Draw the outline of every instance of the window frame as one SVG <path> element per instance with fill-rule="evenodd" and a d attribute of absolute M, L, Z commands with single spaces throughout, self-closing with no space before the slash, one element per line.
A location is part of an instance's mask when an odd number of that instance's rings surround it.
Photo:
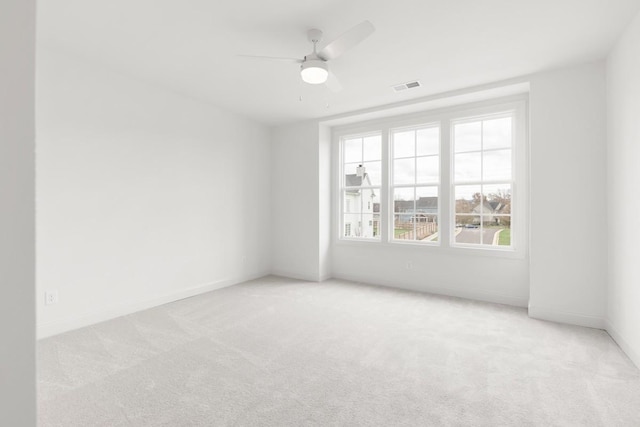
<path fill-rule="evenodd" d="M 417 181 L 417 159 L 423 157 L 437 157 L 440 163 L 442 155 L 442 126 L 440 121 L 435 121 L 405 126 L 394 126 L 388 127 L 388 138 L 389 142 L 388 146 L 387 167 L 389 172 L 388 181 L 388 190 L 389 218 L 388 222 L 387 238 L 389 242 L 402 244 L 439 245 L 437 242 L 399 239 L 395 239 L 395 204 L 393 198 L 394 190 L 398 188 L 410 188 L 414 189 L 414 216 L 416 213 L 415 190 L 422 187 L 432 187 L 436 189 L 438 200 L 437 223 L 439 229 L 441 222 L 441 215 L 440 200 L 442 176 L 440 164 L 438 173 L 438 179 L 436 183 L 425 183 L 419 184 Z M 422 129 L 428 129 L 437 127 L 439 136 L 438 149 L 438 153 L 435 155 L 418 156 L 417 149 L 414 153 L 414 156 L 398 158 L 394 157 L 394 150 L 392 142 L 392 132 L 415 131 Z M 404 159 L 413 159 L 415 162 L 415 180 L 413 184 L 394 184 L 393 179 L 395 168 L 395 160 L 402 160 Z M 416 148 L 417 138 L 414 142 L 414 148 Z M 414 221 L 414 234 L 416 229 L 416 225 Z M 383 162 L 385 161 L 383 154 Z"/>
<path fill-rule="evenodd" d="M 332 190 L 332 241 L 339 245 L 373 245 L 379 247 L 408 247 L 420 251 L 514 258 L 525 258 L 528 248 L 528 95 L 522 94 L 502 98 L 431 110 L 423 112 L 387 117 L 339 126 L 332 127 Z M 455 217 L 453 124 L 464 120 L 472 121 L 492 115 L 498 116 L 509 112 L 513 117 L 512 167 L 511 246 L 506 247 L 455 243 L 454 225 Z M 390 143 L 390 131 L 404 128 L 413 128 L 437 124 L 440 128 L 440 164 L 438 190 L 438 225 L 439 237 L 437 242 L 407 241 L 392 239 L 394 217 L 391 178 L 393 158 Z M 344 228 L 342 221 L 343 162 L 341 144 L 343 138 L 373 134 L 381 134 L 381 173 L 380 194 L 380 206 L 379 239 L 345 237 L 341 235 Z"/>
<path fill-rule="evenodd" d="M 514 213 L 519 197 L 514 195 L 517 180 L 518 162 L 516 126 L 519 120 L 517 109 L 502 110 L 494 113 L 476 114 L 451 120 L 449 128 L 450 134 L 450 142 L 449 146 L 451 159 L 450 164 L 450 192 L 453 196 L 449 198 L 450 206 L 450 221 L 454 224 L 458 215 L 474 215 L 472 214 L 457 214 L 456 209 L 456 203 L 455 192 L 456 186 L 473 185 L 481 186 L 508 183 L 511 188 L 512 203 L 510 216 L 510 230 L 514 229 L 513 218 L 519 215 Z M 467 151 L 455 153 L 455 125 L 502 118 L 512 117 L 512 143 L 508 148 L 511 152 L 511 179 L 484 180 L 484 153 L 506 149 L 506 147 L 493 148 L 486 150 L 482 146 L 480 150 Z M 481 157 L 481 172 L 480 179 L 460 182 L 455 182 L 455 154 L 479 153 Z M 473 248 L 510 251 L 515 247 L 514 240 L 518 240 L 518 233 L 512 233 L 511 241 L 509 246 L 499 246 L 495 247 L 481 243 L 461 243 L 455 241 L 455 235 L 451 235 L 449 245 L 458 248 Z M 484 219 L 485 215 L 483 211 L 480 215 L 480 230 L 484 229 Z M 484 197 L 484 192 L 480 192 Z"/>
<path fill-rule="evenodd" d="M 339 157 L 339 167 L 341 178 L 344 178 L 344 153 L 342 141 L 345 139 L 362 138 L 363 140 L 368 137 L 380 135 L 382 141 L 383 137 L 378 131 L 365 131 L 367 132 L 349 133 L 345 134 L 339 137 L 338 147 Z M 338 195 L 339 201 L 337 215 L 338 213 L 338 223 L 346 235 L 346 228 L 344 222 L 344 215 L 351 212 L 347 212 L 343 203 L 345 199 L 343 195 L 345 191 L 344 179 L 339 179 Z M 359 241 L 377 243 L 381 241 L 382 236 L 380 224 L 382 215 L 379 211 L 378 231 L 379 237 L 346 237 L 340 233 L 340 238 L 352 241 Z M 365 185 L 358 187 L 362 190 L 370 190 L 382 192 L 383 181 L 378 185 Z M 360 214 L 360 229 L 363 219 L 363 207 L 362 205 L 359 212 L 353 212 L 353 214 Z M 384 161 L 384 152 L 381 145 L 380 162 L 382 168 Z M 372 210 L 372 220 L 376 217 Z M 380 193 L 381 206 L 383 204 Z M 348 164 L 354 164 L 357 162 L 351 162 Z M 384 176 L 384 170 L 380 172 Z M 364 155 L 364 146 L 362 150 Z M 362 162 L 365 163 L 363 158 Z"/>

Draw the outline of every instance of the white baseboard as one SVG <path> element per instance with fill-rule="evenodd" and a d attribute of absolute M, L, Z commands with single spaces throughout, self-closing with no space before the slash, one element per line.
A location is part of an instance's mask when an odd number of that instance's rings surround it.
<path fill-rule="evenodd" d="M 605 323 L 606 323 L 606 331 L 635 365 L 640 369 L 640 349 L 635 349 L 628 343 L 611 323 L 608 319 Z"/>
<path fill-rule="evenodd" d="M 346 280 L 360 283 L 378 285 L 393 288 L 426 293 L 455 297 L 473 300 L 507 305 L 521 307 L 527 307 L 528 302 L 527 298 L 482 291 L 465 289 L 453 286 L 449 287 L 441 286 L 431 286 L 427 285 L 418 287 L 404 284 L 399 282 L 372 277 L 367 277 L 356 275 L 334 273 L 332 277 L 336 279 Z"/>
<path fill-rule="evenodd" d="M 331 274 L 324 274 L 320 276 L 318 281 L 321 282 L 334 278 L 333 277 Z"/>
<path fill-rule="evenodd" d="M 315 282 L 322 281 L 318 276 L 307 274 L 305 273 L 286 270 L 272 270 L 271 275 L 300 280 Z"/>
<path fill-rule="evenodd" d="M 88 326 L 140 311 L 201 294 L 265 276 L 270 273 L 265 272 L 236 278 L 230 278 L 196 286 L 168 294 L 148 299 L 128 302 L 98 309 L 89 314 L 74 316 L 64 319 L 51 322 L 42 323 L 38 323 L 37 328 L 37 339 L 40 339 Z"/>
<path fill-rule="evenodd" d="M 601 317 L 563 311 L 553 308 L 540 307 L 531 305 L 529 305 L 528 311 L 529 317 L 537 319 L 580 326 L 588 327 L 598 329 L 605 329 L 605 320 Z"/>

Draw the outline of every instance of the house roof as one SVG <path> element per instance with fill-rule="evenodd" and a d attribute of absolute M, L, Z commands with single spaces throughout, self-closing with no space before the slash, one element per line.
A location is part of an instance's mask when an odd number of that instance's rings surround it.
<path fill-rule="evenodd" d="M 437 208 L 438 206 L 438 197 L 420 197 L 417 202 L 417 208 Z"/>
<path fill-rule="evenodd" d="M 488 212 L 494 214 L 500 214 L 505 207 L 505 204 L 504 204 L 499 201 L 493 200 L 495 201 L 487 201 L 485 200 L 483 204 L 485 212 L 486 213 Z M 473 212 L 476 213 L 480 213 L 480 205 L 478 205 L 473 208 Z"/>
<path fill-rule="evenodd" d="M 501 202 L 499 201 L 491 201 L 490 200 L 489 205 L 494 213 L 499 211 L 502 210 L 503 206 Z"/>
<path fill-rule="evenodd" d="M 367 185 L 368 186 L 372 185 L 368 173 L 364 173 L 364 176 L 359 176 L 356 174 L 345 174 L 345 186 L 350 187 L 359 187 L 363 185 Z"/>
<path fill-rule="evenodd" d="M 345 186 L 350 187 L 358 187 L 362 185 L 363 177 L 359 176 L 356 174 L 348 174 L 346 175 L 345 176 Z M 365 176 L 367 175 L 365 172 Z"/>
<path fill-rule="evenodd" d="M 370 186 L 371 184 L 369 176 L 366 172 L 363 177 L 359 176 L 356 174 L 349 174 L 345 175 L 345 187 L 360 187 L 364 185 Z M 347 188 L 345 193 L 356 195 L 360 193 L 360 188 Z M 372 196 L 375 196 L 375 192 L 376 191 L 372 190 Z"/>
<path fill-rule="evenodd" d="M 438 197 L 420 197 L 416 202 L 416 208 L 418 211 L 423 210 L 437 210 L 438 206 Z M 413 200 L 398 200 L 394 202 L 394 206 L 396 211 L 409 211 L 413 210 Z"/>

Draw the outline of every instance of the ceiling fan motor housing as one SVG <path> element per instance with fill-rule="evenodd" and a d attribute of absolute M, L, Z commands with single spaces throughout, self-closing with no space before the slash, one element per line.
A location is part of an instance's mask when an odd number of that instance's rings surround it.
<path fill-rule="evenodd" d="M 328 67 L 325 61 L 318 59 L 306 59 L 301 65 L 301 75 L 303 80 L 308 83 L 313 84 L 320 84 L 324 83 L 327 79 L 328 75 Z"/>

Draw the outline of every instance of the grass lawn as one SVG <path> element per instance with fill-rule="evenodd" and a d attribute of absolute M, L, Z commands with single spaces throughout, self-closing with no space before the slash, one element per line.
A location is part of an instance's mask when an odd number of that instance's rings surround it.
<path fill-rule="evenodd" d="M 412 231 L 413 230 L 403 229 L 394 229 L 394 237 L 396 237 L 396 238 L 400 235 L 406 232 Z"/>
<path fill-rule="evenodd" d="M 511 241 L 511 229 L 509 228 L 505 228 L 500 232 L 498 240 L 498 245 L 502 245 L 509 246 Z"/>

